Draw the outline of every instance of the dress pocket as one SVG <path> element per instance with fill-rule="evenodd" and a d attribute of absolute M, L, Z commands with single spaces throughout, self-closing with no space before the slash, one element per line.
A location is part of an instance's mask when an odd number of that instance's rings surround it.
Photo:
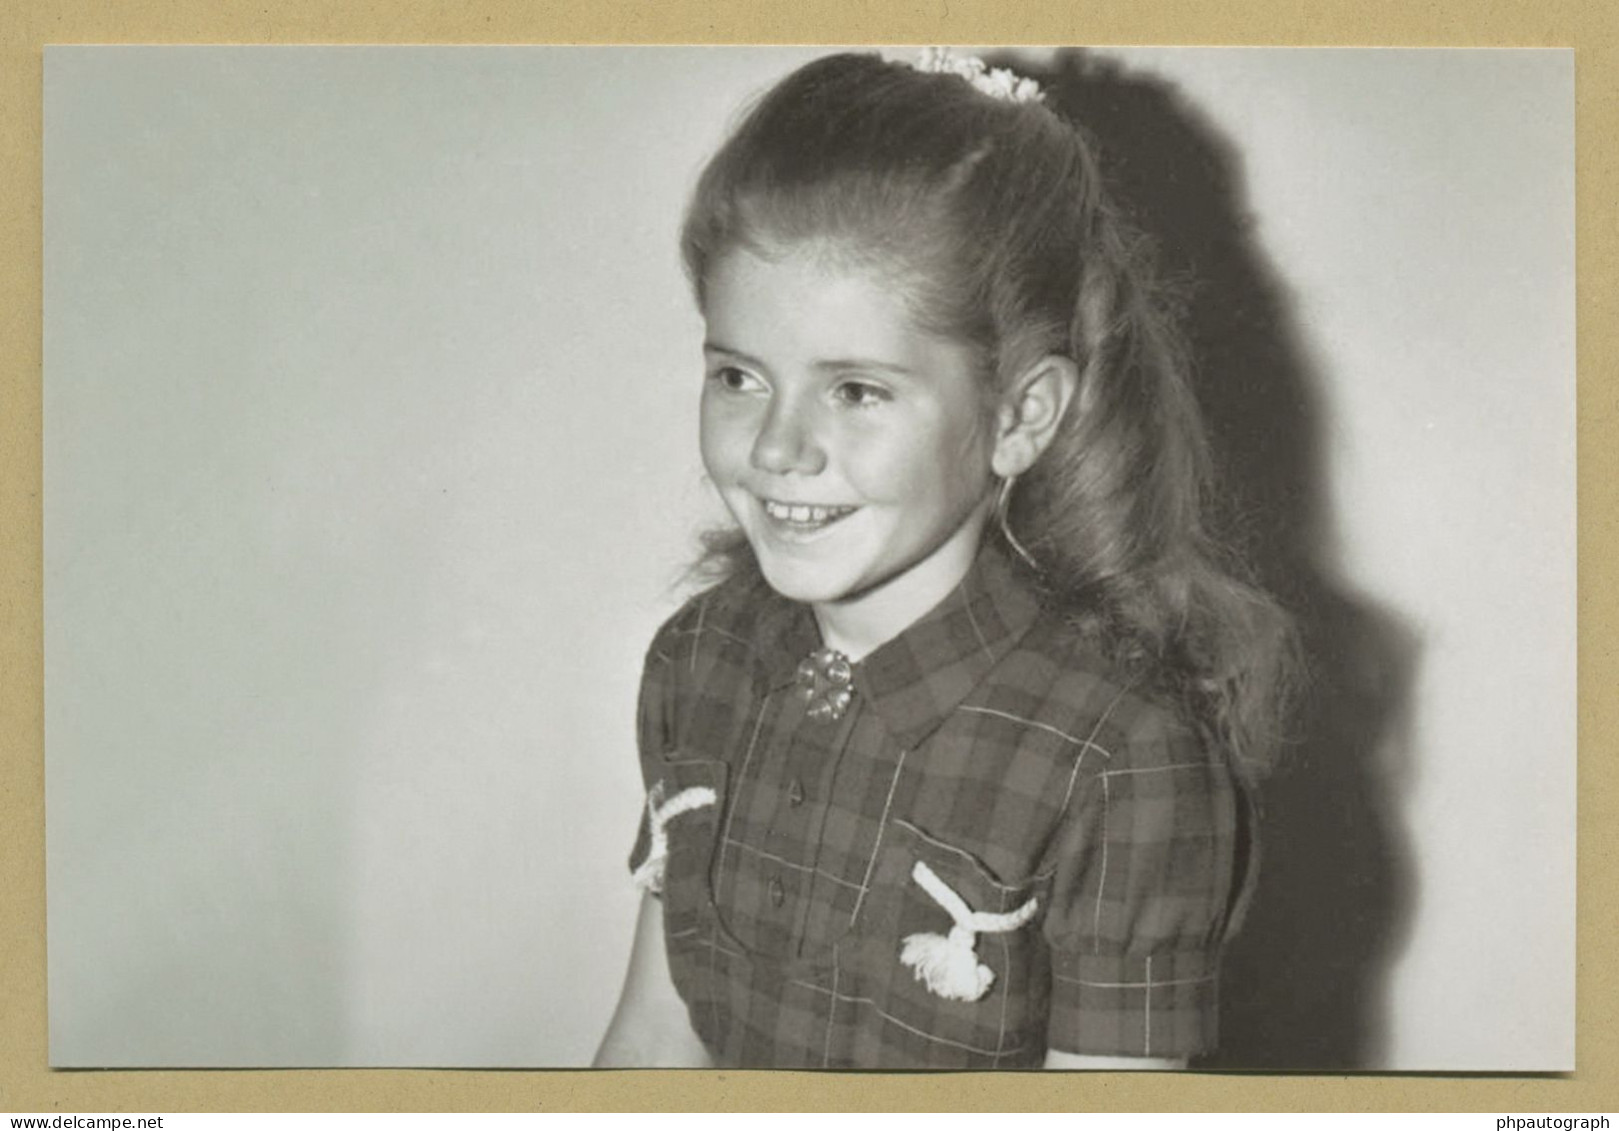
<path fill-rule="evenodd" d="M 869 915 L 860 929 L 862 995 L 882 1014 L 880 1046 L 865 1050 L 875 1061 L 896 1066 L 911 1064 L 938 1067 L 1004 1067 L 1039 1063 L 1043 1057 L 1050 988 L 1049 956 L 1040 929 L 1052 888 L 1049 874 L 1008 884 L 996 877 L 974 856 L 904 821 L 893 821 L 886 832 L 873 883 Z"/>

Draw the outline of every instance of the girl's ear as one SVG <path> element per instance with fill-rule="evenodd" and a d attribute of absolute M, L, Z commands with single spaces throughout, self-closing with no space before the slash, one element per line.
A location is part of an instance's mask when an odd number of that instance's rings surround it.
<path fill-rule="evenodd" d="M 1071 359 L 1056 355 L 1047 355 L 1025 370 L 1008 391 L 997 413 L 997 432 L 991 467 L 997 476 L 1007 478 L 1021 474 L 1028 470 L 1051 443 L 1079 384 L 1078 368 Z"/>

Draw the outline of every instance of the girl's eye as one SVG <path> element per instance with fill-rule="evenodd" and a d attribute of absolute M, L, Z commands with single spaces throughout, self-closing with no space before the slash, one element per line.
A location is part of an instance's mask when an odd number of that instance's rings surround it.
<path fill-rule="evenodd" d="M 850 407 L 864 408 L 873 407 L 891 400 L 891 394 L 885 389 L 876 385 L 858 381 L 846 381 L 836 387 L 834 395 L 839 402 Z"/>
<path fill-rule="evenodd" d="M 751 392 L 763 387 L 758 378 L 744 370 L 734 366 L 719 366 L 709 372 L 709 379 L 722 389 L 729 392 Z"/>

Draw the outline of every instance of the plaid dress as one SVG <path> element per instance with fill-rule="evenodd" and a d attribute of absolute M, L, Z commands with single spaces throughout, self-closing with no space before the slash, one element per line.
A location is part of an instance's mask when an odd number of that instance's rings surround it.
<path fill-rule="evenodd" d="M 987 547 L 962 583 L 928 615 L 854 666 L 852 703 L 837 720 L 810 716 L 794 672 L 821 641 L 809 609 L 774 595 L 756 579 L 727 582 L 695 598 L 659 630 L 646 659 L 639 714 L 640 762 L 651 799 L 630 864 L 659 867 L 669 966 L 694 1028 L 719 1065 L 791 1068 L 1037 1068 L 1048 1049 L 1096 1056 L 1187 1057 L 1214 1045 L 1219 955 L 1249 872 L 1251 815 L 1239 781 L 1174 712 L 1119 682 L 1095 651 L 1043 609 L 1016 565 Z M 649 814 L 679 797 L 656 823 Z"/>

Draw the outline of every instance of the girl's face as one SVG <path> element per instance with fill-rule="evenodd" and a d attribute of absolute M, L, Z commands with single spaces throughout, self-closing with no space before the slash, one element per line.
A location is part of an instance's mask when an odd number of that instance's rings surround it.
<path fill-rule="evenodd" d="M 969 348 L 919 329 L 892 283 L 875 271 L 839 264 L 811 246 L 767 258 L 739 249 L 719 258 L 706 281 L 706 372 L 701 415 L 701 447 L 706 470 L 748 538 L 769 583 L 784 596 L 814 604 L 824 626 L 867 610 L 882 624 L 873 645 L 900 630 L 942 598 L 970 568 L 992 497 L 993 429 Z"/>

